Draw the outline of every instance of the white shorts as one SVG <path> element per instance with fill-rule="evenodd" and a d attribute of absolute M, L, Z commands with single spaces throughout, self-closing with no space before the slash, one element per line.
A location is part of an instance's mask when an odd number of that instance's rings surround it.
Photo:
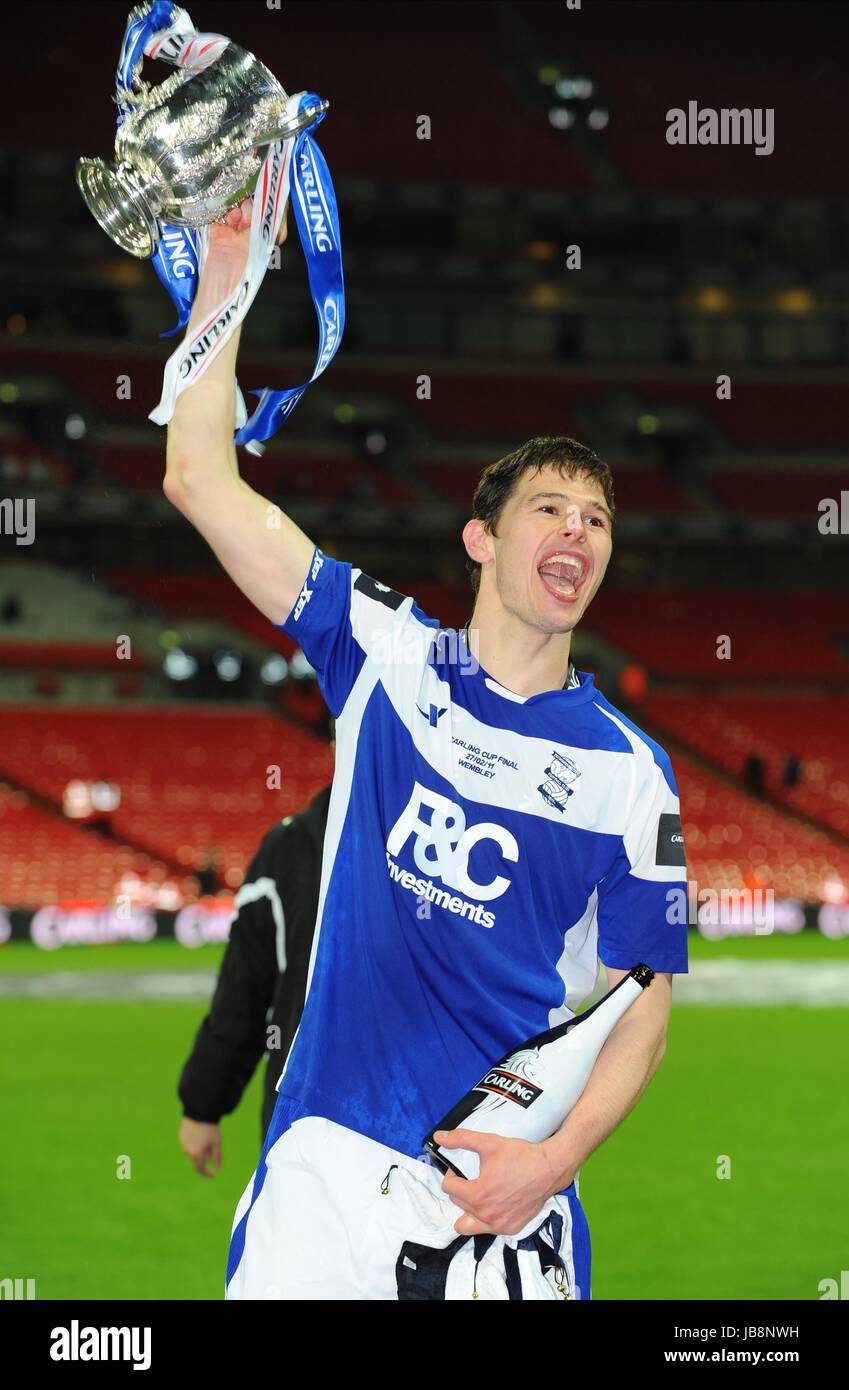
<path fill-rule="evenodd" d="M 260 1162 L 239 1203 L 234 1217 L 225 1293 L 226 1300 L 398 1300 L 487 1298 L 492 1299 L 590 1299 L 590 1247 L 587 1223 L 575 1186 L 553 1198 L 518 1236 L 459 1236 L 453 1226 L 463 1212 L 442 1193 L 443 1174 L 428 1162 L 417 1160 L 326 1119 L 313 1116 L 297 1102 L 280 1095 Z"/>

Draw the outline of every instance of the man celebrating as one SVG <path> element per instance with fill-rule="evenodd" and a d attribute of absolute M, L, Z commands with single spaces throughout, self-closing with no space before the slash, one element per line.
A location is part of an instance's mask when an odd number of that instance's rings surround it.
<path fill-rule="evenodd" d="M 202 533 L 244 594 L 303 647 L 336 720 L 337 754 L 304 1014 L 278 1085 L 278 1101 L 259 1164 L 236 1210 L 227 1275 L 228 1299 L 590 1298 L 590 1240 L 578 1192 L 579 1166 L 633 1108 L 664 1054 L 673 973 L 687 970 L 686 927 L 667 921 L 668 894 L 686 879 L 676 786 L 667 754 L 609 703 L 570 659 L 571 634 L 604 578 L 612 548 L 613 494 L 609 468 L 590 450 L 568 438 L 536 438 L 484 471 L 463 536 L 477 601 L 465 635 L 445 632 L 408 597 L 321 551 L 240 478 L 234 451 L 236 333 L 200 381 L 180 397 L 169 431 L 165 493 Z M 527 1038 L 571 1017 L 595 986 L 600 956 L 612 986 L 642 960 L 657 977 L 612 1030 L 580 1099 L 556 1134 L 542 1144 L 459 1130 L 436 1137 L 443 1148 L 477 1150 L 482 1162 L 477 1180 L 442 1175 L 422 1157 L 422 1138 L 495 1061 Z M 249 203 L 213 230 L 192 324 L 237 285 L 246 253 Z"/>

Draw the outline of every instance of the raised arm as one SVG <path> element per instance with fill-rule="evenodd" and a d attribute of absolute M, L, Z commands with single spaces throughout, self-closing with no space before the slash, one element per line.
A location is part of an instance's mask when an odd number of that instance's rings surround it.
<path fill-rule="evenodd" d="M 166 496 L 203 536 L 242 592 L 274 623 L 282 624 L 291 612 L 306 576 L 315 545 L 291 519 L 240 478 L 234 442 L 236 399 L 235 367 L 241 330 L 237 328 L 200 380 L 178 397 L 167 435 L 167 465 L 163 488 Z M 247 258 L 253 200 L 247 199 L 227 214 L 227 225 L 217 224 L 210 228 L 209 251 L 198 288 L 189 327 L 193 330 L 239 283 Z M 286 240 L 286 217 L 277 241 Z"/>

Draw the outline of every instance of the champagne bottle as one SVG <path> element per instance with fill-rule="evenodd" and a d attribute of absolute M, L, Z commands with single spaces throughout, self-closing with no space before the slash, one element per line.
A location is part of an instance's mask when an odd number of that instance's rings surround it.
<path fill-rule="evenodd" d="M 654 971 L 640 963 L 592 1007 L 580 1015 L 525 1041 L 497 1062 L 427 1135 L 423 1147 L 440 1170 L 471 1179 L 479 1177 L 480 1155 L 466 1150 L 442 1150 L 432 1136 L 438 1131 L 462 1128 L 540 1143 L 555 1133 L 585 1088 L 598 1055 L 615 1024 L 654 978 Z"/>

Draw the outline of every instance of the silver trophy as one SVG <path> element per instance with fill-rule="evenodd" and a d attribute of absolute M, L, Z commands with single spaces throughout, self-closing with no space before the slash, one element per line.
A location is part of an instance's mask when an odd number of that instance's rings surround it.
<path fill-rule="evenodd" d="M 324 99 L 287 119 L 288 95 L 270 71 L 255 56 L 230 41 L 217 59 L 204 70 L 194 74 L 181 68 L 154 87 L 139 81 L 141 94 L 127 93 L 137 108 L 128 114 L 116 134 L 114 167 L 99 158 L 80 158 L 76 166 L 76 181 L 84 199 L 98 223 L 121 248 L 139 258 L 151 257 L 160 242 L 163 224 L 199 228 L 221 220 L 229 208 L 253 193 L 265 156 L 261 147 L 295 135 L 330 105 Z M 149 8 L 140 5 L 134 15 Z"/>

